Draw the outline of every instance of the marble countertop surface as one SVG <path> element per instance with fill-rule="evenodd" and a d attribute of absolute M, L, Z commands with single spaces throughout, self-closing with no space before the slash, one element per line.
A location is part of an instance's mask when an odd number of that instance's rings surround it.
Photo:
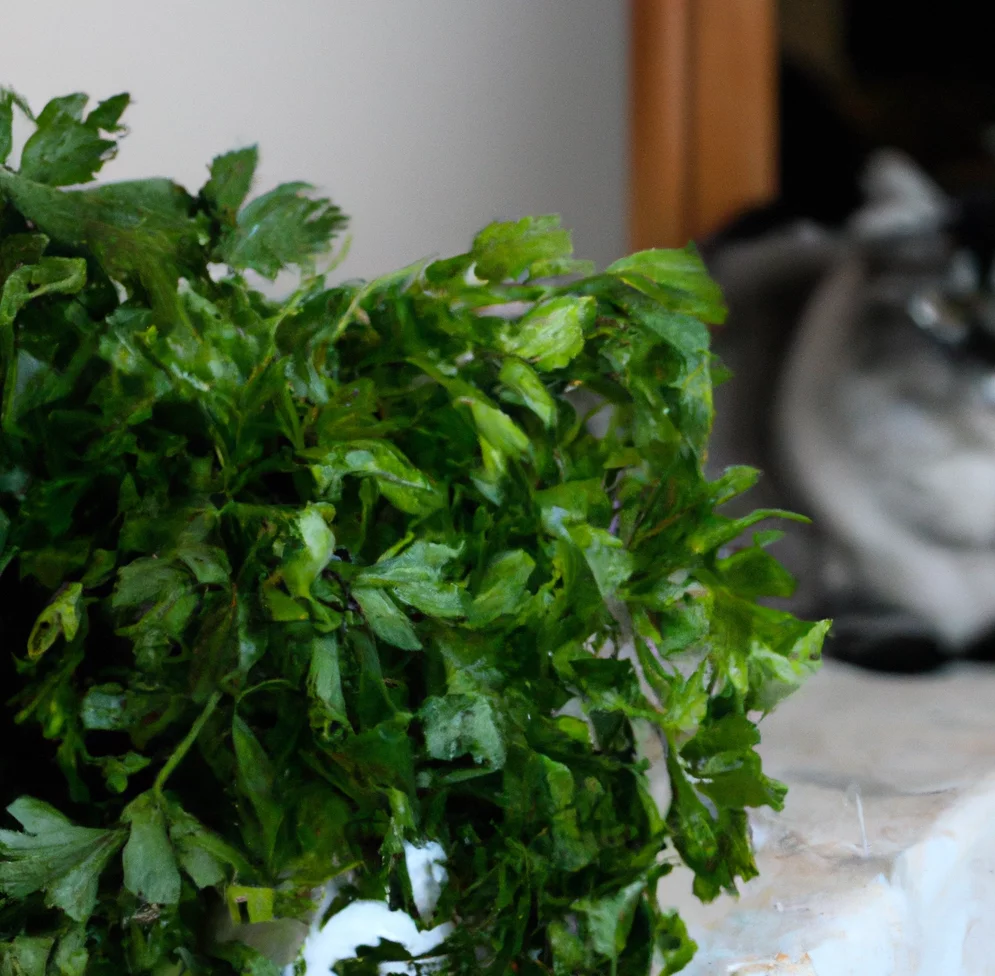
<path fill-rule="evenodd" d="M 759 811 L 751 819 L 760 877 L 743 886 L 739 899 L 723 898 L 705 907 L 691 897 L 689 874 L 679 870 L 662 881 L 662 903 L 679 908 L 700 948 L 686 976 L 789 976 L 995 976 L 995 801 L 995 666 L 957 664 L 937 674 L 902 677 L 877 675 L 830 663 L 803 689 L 762 724 L 764 769 L 790 787 L 784 812 Z"/>

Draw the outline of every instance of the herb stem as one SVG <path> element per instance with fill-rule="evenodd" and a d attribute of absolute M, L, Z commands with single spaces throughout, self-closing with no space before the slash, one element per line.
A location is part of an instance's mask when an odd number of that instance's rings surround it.
<path fill-rule="evenodd" d="M 155 781 L 153 789 L 160 794 L 169 777 L 181 762 L 195 742 L 206 723 L 221 700 L 222 695 L 221 691 L 215 691 L 210 697 L 203 710 L 191 727 L 187 734 L 174 751 L 160 771 Z"/>
<path fill-rule="evenodd" d="M 625 542 L 626 548 L 631 548 L 637 534 L 659 497 L 662 491 L 664 482 L 661 477 L 652 490 L 648 502 L 635 518 L 632 528 Z"/>
<path fill-rule="evenodd" d="M 363 298 L 367 297 L 370 291 L 370 287 L 368 284 L 365 288 L 360 288 L 352 298 L 347 308 L 337 321 L 328 342 L 332 345 L 337 341 L 351 322 L 353 317 L 360 305 Z"/>

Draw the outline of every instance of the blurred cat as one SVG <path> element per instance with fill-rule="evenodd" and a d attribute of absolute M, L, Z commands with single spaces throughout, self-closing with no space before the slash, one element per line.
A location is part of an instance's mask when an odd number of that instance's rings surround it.
<path fill-rule="evenodd" d="M 793 608 L 802 613 L 832 613 L 837 620 L 830 652 L 867 662 L 906 668 L 934 662 L 945 655 L 971 653 L 995 628 L 995 295 L 983 270 L 992 257 L 979 230 L 978 209 L 951 201 L 905 157 L 892 151 L 873 155 L 862 180 L 867 201 L 839 232 L 799 223 L 752 241 L 729 244 L 711 254 L 712 269 L 728 293 L 731 323 L 717 338 L 716 349 L 738 377 L 716 395 L 718 418 L 712 461 L 714 467 L 744 455 L 771 474 L 755 503 L 791 505 L 815 517 L 815 530 L 791 532 L 780 555 L 808 585 L 794 597 Z"/>

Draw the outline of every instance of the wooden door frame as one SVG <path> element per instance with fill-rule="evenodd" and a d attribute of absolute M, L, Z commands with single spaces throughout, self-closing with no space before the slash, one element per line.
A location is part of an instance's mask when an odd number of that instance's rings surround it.
<path fill-rule="evenodd" d="M 683 245 L 688 239 L 705 237 L 744 209 L 775 197 L 777 190 L 777 0 L 630 0 L 630 173 L 629 212 L 630 244 L 634 249 Z"/>

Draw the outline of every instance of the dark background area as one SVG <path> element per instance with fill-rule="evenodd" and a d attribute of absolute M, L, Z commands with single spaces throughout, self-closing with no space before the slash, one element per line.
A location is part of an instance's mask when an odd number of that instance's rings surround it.
<path fill-rule="evenodd" d="M 917 6 L 896 0 L 782 0 L 781 149 L 782 195 L 775 209 L 783 217 L 806 216 L 831 225 L 842 221 L 860 201 L 859 174 L 864 160 L 872 149 L 888 145 L 910 154 L 942 187 L 958 197 L 986 199 L 995 187 L 995 157 L 989 145 L 995 118 L 995 64 L 986 4 L 963 0 Z"/>

